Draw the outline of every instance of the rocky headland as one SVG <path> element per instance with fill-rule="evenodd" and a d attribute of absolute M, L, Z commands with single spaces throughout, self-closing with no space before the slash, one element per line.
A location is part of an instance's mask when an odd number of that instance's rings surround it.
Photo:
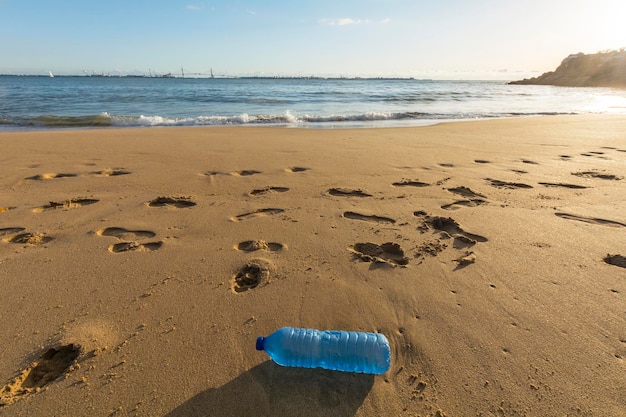
<path fill-rule="evenodd" d="M 579 53 L 570 55 L 564 59 L 555 71 L 546 72 L 540 76 L 511 82 L 508 84 L 525 85 L 549 85 L 579 87 L 603 87 L 626 88 L 626 49 L 590 54 Z"/>

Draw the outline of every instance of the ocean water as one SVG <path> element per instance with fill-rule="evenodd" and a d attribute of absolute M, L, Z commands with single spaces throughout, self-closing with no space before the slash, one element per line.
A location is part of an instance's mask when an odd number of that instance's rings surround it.
<path fill-rule="evenodd" d="M 292 79 L 258 78 L 212 78 L 56 77 L 0 76 L 0 131 L 86 127 L 159 126 L 266 125 L 319 128 L 408 126 L 430 124 L 443 121 L 541 115 L 626 113 L 626 91 L 604 88 L 571 88 L 547 86 L 519 86 L 500 81 L 440 81 L 405 79 Z"/>

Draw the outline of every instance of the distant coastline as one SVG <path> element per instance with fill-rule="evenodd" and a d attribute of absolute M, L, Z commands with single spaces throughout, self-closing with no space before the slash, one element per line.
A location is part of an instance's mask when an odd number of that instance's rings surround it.
<path fill-rule="evenodd" d="M 626 89 L 626 48 L 614 51 L 601 52 L 594 54 L 586 54 L 580 53 L 570 55 L 564 59 L 556 70 L 544 73 L 540 76 L 511 82 L 508 84 L 517 85 L 550 85 L 570 87 L 605 87 Z"/>
<path fill-rule="evenodd" d="M 359 77 L 355 76 L 347 77 L 302 76 L 217 76 L 213 77 L 207 76 L 196 76 L 194 75 L 176 76 L 169 73 L 162 75 L 137 75 L 129 74 L 111 75 L 107 74 L 85 75 L 72 74 L 64 75 L 54 75 L 54 78 L 147 78 L 152 79 L 156 78 L 173 79 L 235 79 L 252 80 L 256 79 L 261 80 L 353 80 L 390 80 L 409 81 L 411 80 L 429 82 L 434 80 L 429 78 L 399 77 Z M 31 77 L 50 78 L 50 75 L 36 74 L 0 74 L 0 77 Z"/>

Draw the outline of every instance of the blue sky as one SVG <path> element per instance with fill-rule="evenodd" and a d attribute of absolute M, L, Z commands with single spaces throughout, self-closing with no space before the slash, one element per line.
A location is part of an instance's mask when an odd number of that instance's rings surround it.
<path fill-rule="evenodd" d="M 514 79 L 554 69 L 567 54 L 626 47 L 626 2 L 619 0 L 580 1 L 576 0 L 429 0 L 300 0 L 287 1 L 133 0 L 83 1 L 71 0 L 0 0 L 0 73 L 46 73 L 50 70 L 57 74 L 108 73 L 179 73 L 182 66 L 187 74 L 213 72 L 225 75 L 408 76 L 441 79 Z"/>

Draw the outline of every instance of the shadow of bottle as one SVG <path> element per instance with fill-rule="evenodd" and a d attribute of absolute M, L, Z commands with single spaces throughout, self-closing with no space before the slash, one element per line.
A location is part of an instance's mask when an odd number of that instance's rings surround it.
<path fill-rule="evenodd" d="M 318 417 L 322 416 L 345 417 L 352 417 L 368 395 L 374 383 L 374 375 L 347 373 L 317 369 L 288 368 L 279 366 L 271 361 L 267 361 L 243 373 L 222 387 L 204 390 L 171 411 L 164 417 L 184 417 L 205 416 L 218 417 L 235 416 L 258 417 L 264 416 L 299 417 Z"/>

